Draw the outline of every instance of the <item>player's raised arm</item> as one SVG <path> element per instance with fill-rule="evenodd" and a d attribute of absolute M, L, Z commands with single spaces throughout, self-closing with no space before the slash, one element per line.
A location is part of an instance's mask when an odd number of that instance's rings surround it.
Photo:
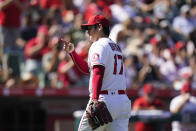
<path fill-rule="evenodd" d="M 68 53 L 69 53 L 73 61 L 79 70 L 84 74 L 90 74 L 87 62 L 85 61 L 76 53 L 75 48 L 73 43 L 63 40 L 65 39 L 60 39 L 59 41 L 59 45 L 60 47 L 62 43 L 63 45 L 63 50 Z"/>

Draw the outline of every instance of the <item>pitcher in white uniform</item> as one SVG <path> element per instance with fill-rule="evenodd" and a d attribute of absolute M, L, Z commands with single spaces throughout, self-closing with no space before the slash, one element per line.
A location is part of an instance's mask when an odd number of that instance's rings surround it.
<path fill-rule="evenodd" d="M 92 44 L 89 50 L 88 57 L 88 63 L 80 58 L 77 54 L 74 49 L 74 44 L 63 40 L 61 40 L 64 44 L 64 50 L 70 54 L 74 62 L 81 72 L 86 74 L 90 74 L 89 86 L 90 98 L 89 102 L 93 100 L 94 101 L 103 101 L 105 102 L 110 113 L 113 119 L 112 122 L 99 127 L 94 131 L 128 131 L 128 125 L 130 116 L 131 108 L 131 103 L 126 93 L 126 84 L 125 71 L 123 63 L 123 59 L 122 52 L 118 44 L 114 43 L 111 39 L 108 38 L 109 34 L 109 26 L 110 22 L 104 16 L 100 15 L 95 15 L 90 17 L 88 23 L 81 25 L 82 29 L 87 30 L 90 40 Z M 78 131 L 91 131 L 88 121 L 86 117 L 86 113 L 84 113 L 81 120 Z M 88 108 L 88 103 L 87 106 Z"/>

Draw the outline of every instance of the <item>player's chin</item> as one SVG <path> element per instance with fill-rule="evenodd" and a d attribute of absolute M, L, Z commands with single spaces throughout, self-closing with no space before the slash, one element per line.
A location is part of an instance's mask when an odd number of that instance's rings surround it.
<path fill-rule="evenodd" d="M 90 43 L 91 42 L 95 42 L 95 41 L 92 36 L 89 36 Z"/>
<path fill-rule="evenodd" d="M 90 43 L 91 42 L 95 42 L 99 39 L 97 37 L 89 36 Z"/>

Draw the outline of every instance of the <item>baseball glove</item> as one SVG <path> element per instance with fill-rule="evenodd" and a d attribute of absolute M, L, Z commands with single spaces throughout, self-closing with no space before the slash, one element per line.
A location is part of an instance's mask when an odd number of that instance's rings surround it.
<path fill-rule="evenodd" d="M 112 117 L 108 109 L 107 108 L 106 104 L 102 101 L 93 100 L 89 105 L 86 111 L 86 116 L 88 120 L 89 124 L 93 130 L 99 127 L 100 126 L 101 126 L 110 122 L 112 122 Z"/>

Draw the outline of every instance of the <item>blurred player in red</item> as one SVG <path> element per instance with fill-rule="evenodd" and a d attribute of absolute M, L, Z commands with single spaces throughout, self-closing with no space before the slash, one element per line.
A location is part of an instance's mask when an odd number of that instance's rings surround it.
<path fill-rule="evenodd" d="M 96 129 L 96 131 L 105 131 L 103 130 L 112 131 L 128 131 L 128 123 L 129 121 L 131 104 L 129 99 L 126 94 L 126 84 L 125 71 L 123 63 L 122 52 L 118 44 L 114 43 L 111 39 L 108 38 L 109 34 L 109 28 L 110 22 L 102 15 L 92 15 L 89 19 L 87 24 L 82 24 L 82 29 L 87 30 L 88 36 L 89 34 L 89 39 L 92 43 L 88 53 L 88 63 L 79 57 L 79 56 L 74 49 L 74 44 L 63 40 L 62 41 L 64 44 L 64 50 L 70 54 L 73 60 L 80 71 L 86 74 L 90 74 L 89 86 L 90 98 L 89 103 L 92 101 L 96 102 L 97 101 L 103 101 L 105 102 L 110 113 L 113 119 L 113 122 L 103 125 Z M 79 126 L 79 131 L 90 131 L 92 130 L 90 126 L 86 117 L 86 113 L 84 113 Z M 88 104 L 87 107 L 88 109 Z"/>
<path fill-rule="evenodd" d="M 143 110 L 147 110 L 160 109 L 163 105 L 163 104 L 160 99 L 155 98 L 154 91 L 154 87 L 150 84 L 145 84 L 143 87 L 143 96 L 142 96 L 134 101 L 133 108 L 134 111 Z M 135 127 L 135 131 L 155 131 L 156 129 L 155 130 L 155 125 L 153 125 L 153 123 L 136 122 Z"/>

